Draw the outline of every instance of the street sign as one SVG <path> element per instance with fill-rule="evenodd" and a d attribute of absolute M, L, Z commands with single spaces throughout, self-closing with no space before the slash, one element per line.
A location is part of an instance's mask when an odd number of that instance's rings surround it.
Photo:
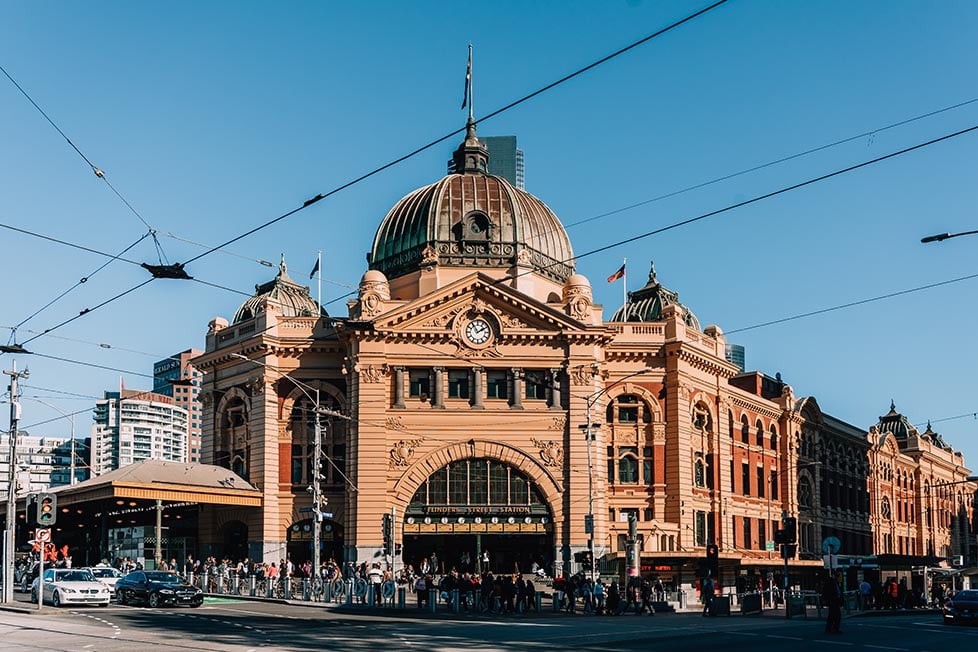
<path fill-rule="evenodd" d="M 770 552 L 775 550 L 776 546 L 774 541 L 766 541 L 766 551 Z"/>
<path fill-rule="evenodd" d="M 839 553 L 841 548 L 841 542 L 837 537 L 831 536 L 823 538 L 822 547 L 822 553 L 830 555 Z"/>
<path fill-rule="evenodd" d="M 41 543 L 46 543 L 51 541 L 51 529 L 37 529 L 35 532 L 35 540 Z"/>

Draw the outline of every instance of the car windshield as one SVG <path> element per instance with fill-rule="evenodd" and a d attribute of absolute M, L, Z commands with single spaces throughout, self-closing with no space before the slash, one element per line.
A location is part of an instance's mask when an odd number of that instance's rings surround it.
<path fill-rule="evenodd" d="M 94 568 L 90 570 L 96 578 L 111 578 L 120 577 L 120 572 L 112 568 Z"/>
<path fill-rule="evenodd" d="M 55 576 L 55 580 L 61 582 L 89 582 L 94 581 L 92 574 L 86 570 L 76 569 L 78 570 L 68 570 L 58 572 Z"/>
<path fill-rule="evenodd" d="M 953 596 L 953 600 L 970 601 L 978 601 L 978 591 L 974 590 L 960 590 Z"/>
<path fill-rule="evenodd" d="M 147 572 L 146 575 L 148 580 L 158 582 L 179 583 L 183 582 L 180 577 L 172 573 L 160 571 L 155 572 Z"/>

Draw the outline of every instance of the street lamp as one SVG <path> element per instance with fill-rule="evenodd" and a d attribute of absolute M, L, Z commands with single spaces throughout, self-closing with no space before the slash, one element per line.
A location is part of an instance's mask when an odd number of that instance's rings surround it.
<path fill-rule="evenodd" d="M 279 374 L 293 382 L 306 398 L 314 403 L 314 446 L 311 490 L 312 494 L 314 526 L 313 531 L 313 571 L 318 578 L 320 571 L 320 541 L 323 516 L 321 509 L 322 496 L 321 485 L 321 470 L 320 466 L 322 457 L 321 428 L 320 419 L 323 414 L 332 414 L 322 409 L 320 398 L 320 390 L 300 381 L 289 374 L 278 371 Z M 271 370 L 269 365 L 238 353 L 232 353 L 231 357 L 252 363 Z"/>
<path fill-rule="evenodd" d="M 18 425 L 21 409 L 18 399 L 19 395 L 19 379 L 29 377 L 29 370 L 25 368 L 24 372 L 18 372 L 15 359 L 11 371 L 4 370 L 4 374 L 11 377 L 9 389 L 10 397 L 10 418 L 8 467 L 9 465 L 5 532 L 3 544 L 3 588 L 2 592 L 3 602 L 8 603 L 13 602 L 14 561 L 15 551 L 16 521 L 16 453 L 18 433 Z"/>
<path fill-rule="evenodd" d="M 953 238 L 967 235 L 978 234 L 978 230 L 973 230 L 953 234 L 947 233 L 937 234 L 925 237 L 921 239 L 922 243 L 938 242 Z"/>
<path fill-rule="evenodd" d="M 593 502 L 594 498 L 593 481 L 593 457 L 592 453 L 593 429 L 602 425 L 592 420 L 592 409 L 599 399 L 612 388 L 630 378 L 654 371 L 647 368 L 629 374 L 606 386 L 600 390 L 586 397 L 586 423 L 583 427 L 586 431 L 588 475 L 588 512 L 585 522 L 585 531 L 589 535 L 588 548 L 590 555 L 590 579 L 594 581 L 595 558 L 594 541 L 594 523 Z M 630 544 L 634 546 L 634 540 Z"/>

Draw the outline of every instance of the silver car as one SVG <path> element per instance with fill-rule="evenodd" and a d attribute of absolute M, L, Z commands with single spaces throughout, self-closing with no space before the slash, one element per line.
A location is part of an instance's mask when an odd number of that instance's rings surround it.
<path fill-rule="evenodd" d="M 109 587 L 111 595 L 114 599 L 115 593 L 115 587 L 117 580 L 123 576 L 120 571 L 110 566 L 104 565 L 99 565 L 92 567 L 88 567 L 81 569 L 90 571 L 96 580 L 104 584 Z"/>
<path fill-rule="evenodd" d="M 110 589 L 105 585 L 97 581 L 88 569 L 78 569 L 50 568 L 44 570 L 42 595 L 43 601 L 57 607 L 64 605 L 93 604 L 103 607 L 109 605 L 111 594 Z M 34 579 L 31 591 L 32 601 L 37 602 L 38 594 L 38 580 Z"/>

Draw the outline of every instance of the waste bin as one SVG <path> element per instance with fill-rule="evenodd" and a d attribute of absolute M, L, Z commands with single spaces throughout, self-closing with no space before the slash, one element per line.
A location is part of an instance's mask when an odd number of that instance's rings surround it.
<path fill-rule="evenodd" d="M 725 615 L 730 616 L 730 600 L 729 596 L 723 595 L 714 597 L 710 605 L 709 612 L 709 616 Z"/>

